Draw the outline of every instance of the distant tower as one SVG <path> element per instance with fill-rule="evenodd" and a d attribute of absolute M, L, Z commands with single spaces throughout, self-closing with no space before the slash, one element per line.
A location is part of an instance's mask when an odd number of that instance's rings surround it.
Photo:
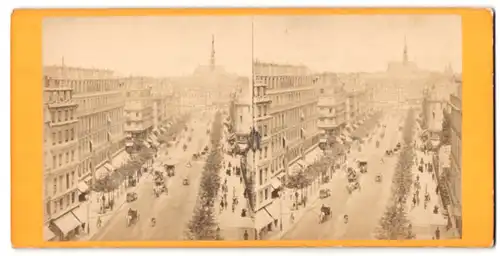
<path fill-rule="evenodd" d="M 403 58 L 403 63 L 406 63 L 404 64 L 408 63 L 408 52 L 407 48 L 406 35 L 404 38 L 404 43 Z"/>
<path fill-rule="evenodd" d="M 215 41 L 213 33 L 212 36 L 212 45 L 211 54 L 210 63 L 210 67 L 212 71 L 215 69 Z"/>

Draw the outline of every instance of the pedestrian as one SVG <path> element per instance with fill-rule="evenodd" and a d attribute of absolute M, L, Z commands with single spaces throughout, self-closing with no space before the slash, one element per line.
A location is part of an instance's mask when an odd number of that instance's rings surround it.
<path fill-rule="evenodd" d="M 246 231 L 248 230 L 245 230 L 243 236 L 244 240 L 248 240 L 249 236 L 248 232 Z"/>
<path fill-rule="evenodd" d="M 221 214 L 224 208 L 224 202 L 225 201 L 221 200 L 220 205 L 220 210 Z"/>
<path fill-rule="evenodd" d="M 440 238 L 440 230 L 438 226 L 435 231 L 435 236 L 436 240 L 439 240 Z"/>
<path fill-rule="evenodd" d="M 228 205 L 227 198 L 225 198 L 224 203 L 224 209 L 227 209 Z"/>
<path fill-rule="evenodd" d="M 437 196 L 439 193 L 439 186 L 436 186 L 435 192 Z"/>
<path fill-rule="evenodd" d="M 241 175 L 239 176 L 240 184 L 244 183 L 243 182 L 243 179 Z"/>

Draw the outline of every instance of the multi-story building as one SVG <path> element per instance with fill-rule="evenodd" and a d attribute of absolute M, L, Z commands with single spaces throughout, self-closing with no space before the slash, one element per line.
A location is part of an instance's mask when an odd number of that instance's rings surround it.
<path fill-rule="evenodd" d="M 151 86 L 150 79 L 139 77 L 130 77 L 126 82 L 126 101 L 124 109 L 124 114 L 126 121 L 124 126 L 127 137 L 138 139 L 146 139 L 153 126 L 154 119 L 153 114 L 153 102 L 151 99 Z"/>
<path fill-rule="evenodd" d="M 337 137 L 341 135 L 342 129 L 347 122 L 349 113 L 347 107 L 348 102 L 347 99 L 347 95 L 341 82 L 336 74 L 325 73 L 320 75 L 318 80 L 319 86 L 318 114 L 319 116 L 317 125 L 323 135 L 320 141 L 320 145 L 323 149 L 330 148 L 335 144 Z"/>
<path fill-rule="evenodd" d="M 264 63 L 256 61 L 253 66 L 254 77 L 252 101 L 253 109 L 253 122 L 254 128 L 259 134 L 260 142 L 253 157 L 254 167 L 256 171 L 255 188 L 256 197 L 255 218 L 256 228 L 261 236 L 268 232 L 278 228 L 281 212 L 281 202 L 276 200 L 279 196 L 278 190 L 281 185 L 288 170 L 288 166 L 297 164 L 296 162 L 304 158 L 305 153 L 315 147 L 319 140 L 319 133 L 317 129 L 317 91 L 314 85 L 316 79 L 305 66 L 282 65 L 269 63 Z"/>
<path fill-rule="evenodd" d="M 72 211 L 76 211 L 79 204 L 77 187 L 78 181 L 77 167 L 79 162 L 78 141 L 77 135 L 78 131 L 78 119 L 76 113 L 78 105 L 73 98 L 73 89 L 68 85 L 67 80 L 45 76 L 44 81 L 44 179 L 44 221 L 47 225 L 44 230 L 44 239 L 49 240 L 57 239 L 62 240 L 70 239 L 78 233 L 82 224 Z"/>
<path fill-rule="evenodd" d="M 103 167 L 107 171 L 111 171 L 116 168 L 110 163 L 112 158 L 123 151 L 124 147 L 124 134 L 123 127 L 124 119 L 123 115 L 124 111 L 124 103 L 123 96 L 124 84 L 121 78 L 116 78 L 112 70 L 72 67 L 68 67 L 64 65 L 59 66 L 50 66 L 45 68 L 46 73 L 60 78 L 66 83 L 68 87 L 72 88 L 74 101 L 79 105 L 75 115 L 78 119 L 78 131 L 77 135 L 79 160 L 78 173 L 79 180 L 88 182 L 93 178 L 92 170 L 100 171 Z M 85 191 L 80 191 L 84 194 Z"/>
<path fill-rule="evenodd" d="M 450 190 L 450 206 L 448 210 L 452 223 L 452 227 L 457 231 L 457 235 L 461 238 L 462 230 L 462 202 L 462 185 L 461 187 L 462 181 L 461 177 L 462 175 L 462 135 L 461 137 L 462 129 L 462 93 L 461 78 L 456 77 L 454 81 L 458 84 L 456 93 L 451 95 L 449 104 L 451 109 L 451 162 L 450 183 L 449 181 Z"/>

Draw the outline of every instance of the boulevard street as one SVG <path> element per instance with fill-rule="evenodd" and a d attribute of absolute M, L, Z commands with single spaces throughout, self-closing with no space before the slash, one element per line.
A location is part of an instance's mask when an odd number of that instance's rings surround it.
<path fill-rule="evenodd" d="M 191 161 L 192 154 L 202 151 L 209 142 L 209 138 L 206 134 L 207 125 L 210 115 L 200 116 L 194 116 L 188 125 L 188 131 L 183 131 L 181 136 L 177 136 L 180 141 L 176 145 L 169 148 L 163 147 L 159 150 L 157 160 L 155 158 L 154 169 L 163 169 L 162 163 L 172 158 L 175 162 L 175 176 L 167 178 L 168 194 L 162 193 L 158 198 L 153 195 L 154 178 L 152 173 L 145 174 L 137 188 L 138 199 L 130 203 L 126 203 L 115 213 L 113 217 L 92 239 L 103 241 L 118 240 L 122 241 L 141 240 L 183 240 L 186 227 L 191 218 L 194 207 L 196 203 L 199 186 L 199 181 L 205 160 Z M 128 228 L 126 218 L 129 208 L 137 210 L 140 215 L 139 221 Z M 156 225 L 152 227 L 150 221 L 152 217 L 156 218 Z M 183 185 L 183 178 L 188 178 L 190 185 Z M 182 147 L 185 143 L 188 147 L 185 152 Z M 187 161 L 191 162 L 191 167 L 186 167 Z M 188 136 L 192 136 L 192 141 L 188 142 Z M 164 153 L 168 149 L 168 155 Z"/>
<path fill-rule="evenodd" d="M 281 239 L 286 240 L 353 240 L 374 239 L 374 232 L 380 219 L 385 210 L 391 194 L 391 183 L 397 160 L 397 155 L 385 156 L 385 150 L 394 148 L 401 139 L 401 135 L 398 129 L 404 114 L 396 110 L 391 113 L 387 113 L 381 123 L 386 125 L 384 138 L 380 139 L 380 135 L 384 129 L 383 125 L 371 132 L 372 140 L 364 144 L 360 153 L 357 148 L 352 148 L 348 158 L 348 166 L 354 166 L 357 156 L 364 155 L 368 162 L 368 172 L 364 174 L 359 173 L 361 190 L 356 190 L 349 194 L 346 188 L 347 182 L 346 174 L 340 171 L 336 172 L 332 180 L 328 185 L 332 192 L 330 197 L 323 199 L 318 199 L 297 222 Z M 331 207 L 331 217 L 325 223 L 319 224 L 320 208 L 322 204 Z M 379 184 L 374 180 L 377 174 L 382 174 L 382 180 Z M 348 223 L 344 223 L 344 214 L 347 214 L 349 219 Z M 376 147 L 376 140 L 380 140 L 380 145 Z"/>

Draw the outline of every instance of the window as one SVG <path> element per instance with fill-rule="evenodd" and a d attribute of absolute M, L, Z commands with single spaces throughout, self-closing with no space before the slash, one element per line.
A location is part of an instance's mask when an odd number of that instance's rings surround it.
<path fill-rule="evenodd" d="M 333 110 L 332 108 L 329 108 L 329 113 L 331 114 Z"/>
<path fill-rule="evenodd" d="M 74 128 L 71 129 L 70 140 L 73 141 L 74 139 Z"/>
<path fill-rule="evenodd" d="M 63 161 L 62 158 L 62 154 L 59 154 L 59 166 L 62 166 Z"/>
<path fill-rule="evenodd" d="M 323 94 L 324 93 L 324 89 L 322 87 L 320 90 L 320 94 Z"/>
<path fill-rule="evenodd" d="M 62 142 L 62 133 L 60 130 L 58 133 L 58 144 L 61 144 Z"/>
<path fill-rule="evenodd" d="M 262 185 L 263 183 L 263 170 L 261 169 L 259 169 L 259 185 Z"/>
<path fill-rule="evenodd" d="M 54 170 L 57 166 L 57 158 L 54 154 L 52 161 L 53 161 L 52 163 L 52 167 Z"/>
<path fill-rule="evenodd" d="M 56 117 L 56 112 L 54 111 L 50 111 L 51 118 L 51 122 L 54 123 L 55 123 L 56 120 L 55 115 Z"/>
<path fill-rule="evenodd" d="M 243 118 L 241 114 L 239 118 L 240 118 L 240 123 L 243 123 Z"/>
<path fill-rule="evenodd" d="M 69 110 L 65 110 L 65 116 L 64 114 L 65 121 L 67 121 L 69 117 L 67 116 L 69 116 L 68 111 Z"/>
<path fill-rule="evenodd" d="M 60 111 L 57 111 L 57 118 L 58 122 L 61 122 L 61 115 Z"/>
<path fill-rule="evenodd" d="M 269 195 L 268 194 L 268 189 L 267 187 L 264 191 L 264 196 L 266 201 L 267 200 Z"/>
<path fill-rule="evenodd" d="M 71 162 L 74 162 L 74 150 L 72 150 L 71 153 Z"/>
<path fill-rule="evenodd" d="M 76 199 L 75 192 L 74 192 L 72 193 L 71 194 L 71 203 L 74 204 L 75 202 L 75 197 Z"/>
<path fill-rule="evenodd" d="M 56 135 L 56 134 L 54 131 L 52 134 L 52 145 L 55 145 L 57 140 Z"/>
<path fill-rule="evenodd" d="M 66 174 L 66 189 L 69 189 L 70 185 L 70 179 L 68 178 L 70 178 L 69 174 Z"/>
<path fill-rule="evenodd" d="M 58 206 L 58 202 L 56 201 L 54 201 L 54 206 L 53 211 L 54 215 L 56 213 L 58 208 L 60 208 Z"/>
<path fill-rule="evenodd" d="M 268 135 L 267 132 L 268 134 L 268 129 L 267 125 L 264 125 L 264 135 L 262 136 L 267 136 Z"/>
<path fill-rule="evenodd" d="M 53 181 L 53 194 L 54 196 L 57 192 L 57 178 L 54 178 Z"/>
<path fill-rule="evenodd" d="M 74 185 L 75 179 L 75 171 L 72 171 L 71 176 L 71 186 Z"/>
<path fill-rule="evenodd" d="M 63 210 L 63 198 L 60 198 L 59 201 L 60 210 Z"/>
<path fill-rule="evenodd" d="M 68 142 L 69 138 L 69 131 L 67 130 L 65 130 L 65 135 L 64 133 L 65 141 L 66 142 Z"/>

